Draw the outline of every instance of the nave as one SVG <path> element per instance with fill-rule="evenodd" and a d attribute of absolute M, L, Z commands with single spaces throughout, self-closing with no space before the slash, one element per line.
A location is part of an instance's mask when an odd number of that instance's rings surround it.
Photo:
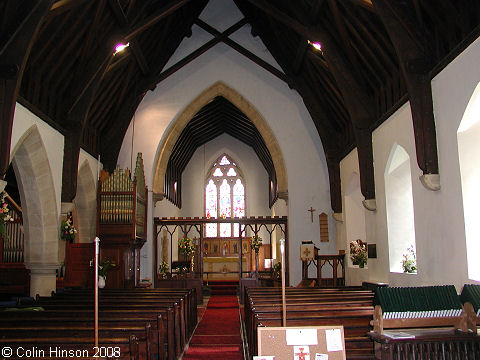
<path fill-rule="evenodd" d="M 243 352 L 239 311 L 239 305 L 235 287 L 227 289 L 221 287 L 220 285 L 218 290 L 212 287 L 212 292 L 210 297 L 204 300 L 207 304 L 205 310 L 199 308 L 199 322 L 196 328 L 183 357 L 184 360 L 230 359 L 235 360 L 243 360 Z"/>

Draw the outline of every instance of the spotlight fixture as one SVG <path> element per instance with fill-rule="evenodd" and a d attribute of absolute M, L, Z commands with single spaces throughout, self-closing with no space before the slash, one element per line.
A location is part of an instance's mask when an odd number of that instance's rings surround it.
<path fill-rule="evenodd" d="M 116 45 L 114 50 L 114 54 L 113 55 L 119 54 L 118 53 L 123 51 L 125 48 L 129 47 L 129 43 L 126 44 L 120 43 Z"/>
<path fill-rule="evenodd" d="M 308 44 L 309 44 L 314 47 L 317 51 L 322 51 L 322 45 L 320 43 L 316 42 L 315 43 L 308 40 Z"/>

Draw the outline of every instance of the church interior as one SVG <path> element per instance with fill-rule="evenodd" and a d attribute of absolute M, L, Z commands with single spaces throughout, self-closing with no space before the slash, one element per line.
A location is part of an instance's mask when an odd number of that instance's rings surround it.
<path fill-rule="evenodd" d="M 91 358 L 94 347 L 102 358 L 177 360 L 228 359 L 471 359 L 480 357 L 480 281 L 478 204 L 480 173 L 480 2 L 471 0 L 296 0 L 0 0 L 0 191 L 0 337 L 2 358 Z"/>

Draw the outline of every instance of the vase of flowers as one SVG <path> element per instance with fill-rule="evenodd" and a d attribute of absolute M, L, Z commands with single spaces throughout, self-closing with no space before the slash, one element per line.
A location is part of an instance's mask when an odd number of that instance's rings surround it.
<path fill-rule="evenodd" d="M 113 268 L 117 266 L 116 265 L 113 261 L 107 259 L 100 261 L 98 265 L 98 287 L 101 288 L 105 287 L 106 276 L 109 271 Z"/>
<path fill-rule="evenodd" d="M 366 243 L 363 242 L 359 239 L 355 240 L 350 243 L 350 259 L 352 260 L 352 264 L 354 265 L 358 265 L 360 268 L 364 268 L 367 263 L 367 252 Z"/>
<path fill-rule="evenodd" d="M 159 275 L 163 278 L 165 278 L 167 273 L 169 269 L 169 265 L 166 261 L 162 261 L 159 266 Z"/>
<path fill-rule="evenodd" d="M 250 244 L 250 248 L 255 252 L 255 275 L 258 279 L 258 256 L 259 250 L 262 245 L 262 238 L 260 237 L 257 234 L 253 236 Z"/>
<path fill-rule="evenodd" d="M 190 266 L 190 271 L 193 272 L 194 270 L 194 261 L 195 245 L 191 239 L 187 237 L 183 237 L 185 238 L 180 239 L 178 245 L 180 250 L 185 256 L 187 258 L 191 256 L 190 261 L 191 265 Z"/>
<path fill-rule="evenodd" d="M 0 234 L 2 238 L 4 241 L 8 239 L 7 230 L 6 231 L 6 226 L 8 222 L 12 222 L 14 220 L 9 214 L 10 209 L 9 211 L 8 205 L 5 201 L 5 196 L 6 196 L 5 192 L 1 192 L 0 197 L 0 205 L 1 203 L 0 212 Z"/>
<path fill-rule="evenodd" d="M 407 248 L 407 253 L 403 255 L 402 266 L 404 273 L 417 273 L 416 256 L 415 251 L 413 245 L 412 245 Z"/>
<path fill-rule="evenodd" d="M 74 241 L 77 231 L 74 225 L 73 226 L 73 221 L 72 212 L 68 213 L 66 219 L 62 221 L 61 226 L 60 235 L 61 239 L 62 239 L 71 243 Z"/>

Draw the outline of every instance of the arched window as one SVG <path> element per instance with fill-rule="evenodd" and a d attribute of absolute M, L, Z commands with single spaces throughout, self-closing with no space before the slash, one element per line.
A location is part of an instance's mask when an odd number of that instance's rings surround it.
<path fill-rule="evenodd" d="M 208 218 L 219 218 L 245 217 L 245 183 L 240 170 L 236 164 L 229 155 L 223 154 L 214 163 L 208 173 L 205 189 L 205 216 Z M 232 224 L 228 223 L 212 223 L 206 225 L 205 237 L 239 237 L 239 223 Z"/>
<path fill-rule="evenodd" d="M 463 202 L 466 241 L 467 251 L 468 275 L 471 280 L 480 281 L 480 263 L 478 260 L 478 256 L 480 249 L 480 243 L 477 236 L 480 232 L 480 223 L 478 220 L 478 206 L 480 198 L 480 147 L 478 143 L 480 136 L 480 84 L 478 84 L 469 102 L 457 132 L 458 150 L 460 168 Z"/>
<path fill-rule="evenodd" d="M 384 174 L 385 180 L 387 220 L 388 238 L 390 269 L 391 272 L 405 272 L 416 273 L 416 248 L 414 218 L 414 212 L 411 175 L 410 158 L 407 152 L 402 146 L 395 144 L 392 149 L 390 155 Z M 415 270 L 412 265 L 415 260 Z M 406 263 L 407 258 L 410 262 Z"/>

